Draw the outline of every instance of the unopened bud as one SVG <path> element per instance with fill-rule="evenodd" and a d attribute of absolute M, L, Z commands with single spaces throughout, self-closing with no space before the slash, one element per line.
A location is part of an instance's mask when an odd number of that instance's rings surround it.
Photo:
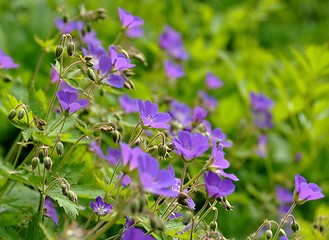
<path fill-rule="evenodd" d="M 160 144 L 158 147 L 158 152 L 159 156 L 164 157 L 166 156 L 167 152 L 167 147 L 164 145 Z"/>
<path fill-rule="evenodd" d="M 211 231 L 217 231 L 217 228 L 218 226 L 216 221 L 212 221 L 209 225 Z"/>
<path fill-rule="evenodd" d="M 130 90 L 136 89 L 135 88 L 135 87 L 132 81 L 128 79 L 127 78 L 125 82 L 124 80 L 124 87 Z"/>
<path fill-rule="evenodd" d="M 272 238 L 273 234 L 271 230 L 269 228 L 267 231 L 266 229 L 265 236 L 266 234 L 266 239 L 270 240 Z"/>
<path fill-rule="evenodd" d="M 56 147 L 56 151 L 59 156 L 62 156 L 64 152 L 64 146 L 62 142 L 57 142 Z"/>
<path fill-rule="evenodd" d="M 184 211 L 182 218 L 182 222 L 184 225 L 188 225 L 189 224 L 193 217 L 192 213 L 190 211 L 186 211 L 185 213 Z"/>
<path fill-rule="evenodd" d="M 61 187 L 63 195 L 67 196 L 68 195 L 69 187 L 65 184 L 61 184 Z"/>
<path fill-rule="evenodd" d="M 162 219 L 156 216 L 152 216 L 154 217 L 150 217 L 150 225 L 152 229 L 162 231 L 160 232 L 164 231 L 165 227 L 165 226 Z"/>
<path fill-rule="evenodd" d="M 36 119 L 36 124 L 37 128 L 41 131 L 44 131 L 46 127 L 47 124 L 45 120 L 41 119 Z"/>
<path fill-rule="evenodd" d="M 299 230 L 299 226 L 297 222 L 293 222 L 291 225 L 291 229 L 293 232 L 297 232 Z"/>
<path fill-rule="evenodd" d="M 71 56 L 74 54 L 75 50 L 75 44 L 73 42 L 69 42 L 67 45 L 67 53 L 70 57 Z"/>
<path fill-rule="evenodd" d="M 182 192 L 180 192 L 178 196 L 177 202 L 182 205 L 184 206 L 188 206 L 187 198 L 188 198 L 187 194 Z"/>
<path fill-rule="evenodd" d="M 93 65 L 95 64 L 91 61 L 87 61 L 86 64 L 86 66 L 91 67 L 95 66 Z"/>
<path fill-rule="evenodd" d="M 115 130 L 114 130 L 112 134 L 112 138 L 115 144 L 119 143 L 121 140 L 121 135 L 119 131 Z"/>
<path fill-rule="evenodd" d="M 83 58 L 87 61 L 90 61 L 94 58 L 90 55 L 87 55 Z"/>
<path fill-rule="evenodd" d="M 96 80 L 96 76 L 94 72 L 91 68 L 88 68 L 86 72 L 88 77 L 90 80 L 95 81 Z"/>
<path fill-rule="evenodd" d="M 68 19 L 67 15 L 64 15 L 63 18 L 63 22 L 66 23 L 68 22 Z"/>
<path fill-rule="evenodd" d="M 52 165 L 52 161 L 50 157 L 46 156 L 46 158 L 45 156 L 43 160 L 44 164 L 44 165 L 47 171 L 49 171 L 51 169 Z"/>
<path fill-rule="evenodd" d="M 132 214 L 134 214 L 138 212 L 139 210 L 140 205 L 139 207 L 139 201 L 135 198 L 134 200 L 130 202 L 130 210 Z"/>
<path fill-rule="evenodd" d="M 12 120 L 16 115 L 16 111 L 17 110 L 13 109 L 9 111 L 8 116 L 8 120 Z"/>
<path fill-rule="evenodd" d="M 40 159 L 38 157 L 34 157 L 31 161 L 31 165 L 33 170 L 37 168 L 40 162 Z"/>
<path fill-rule="evenodd" d="M 18 112 L 17 116 L 20 121 L 25 115 L 25 110 L 21 108 Z"/>
<path fill-rule="evenodd" d="M 63 51 L 63 47 L 59 45 L 59 46 L 56 47 L 55 54 L 56 58 L 58 58 L 62 55 Z"/>
<path fill-rule="evenodd" d="M 67 192 L 67 196 L 71 201 L 76 203 L 77 201 L 78 203 L 78 198 L 76 194 L 72 191 L 71 190 Z"/>
<path fill-rule="evenodd" d="M 99 91 L 100 96 L 103 96 L 104 94 L 104 89 L 102 88 L 100 88 Z"/>

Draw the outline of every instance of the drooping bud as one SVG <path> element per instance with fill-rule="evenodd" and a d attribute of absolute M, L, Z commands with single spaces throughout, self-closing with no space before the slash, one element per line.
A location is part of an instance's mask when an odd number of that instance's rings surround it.
<path fill-rule="evenodd" d="M 90 55 L 87 55 L 83 58 L 87 61 L 90 61 L 94 58 Z"/>
<path fill-rule="evenodd" d="M 164 145 L 160 144 L 158 147 L 158 152 L 159 156 L 164 157 L 165 157 L 167 153 L 167 149 L 166 145 Z"/>
<path fill-rule="evenodd" d="M 297 222 L 293 222 L 291 225 L 291 229 L 293 232 L 297 232 L 299 229 L 299 224 Z"/>
<path fill-rule="evenodd" d="M 46 158 L 45 156 L 43 160 L 44 164 L 44 165 L 47 171 L 49 171 L 51 169 L 52 165 L 52 161 L 50 157 L 48 156 L 46 156 Z"/>
<path fill-rule="evenodd" d="M 217 231 L 217 228 L 218 226 L 216 221 L 213 221 L 209 224 L 210 230 L 214 231 Z"/>
<path fill-rule="evenodd" d="M 162 231 L 160 232 L 164 231 L 165 227 L 165 225 L 162 219 L 158 217 L 155 215 L 151 217 L 150 218 L 150 225 L 152 229 Z"/>
<path fill-rule="evenodd" d="M 95 64 L 91 61 L 87 61 L 86 64 L 86 66 L 91 67 L 95 66 L 93 65 Z"/>
<path fill-rule="evenodd" d="M 62 191 L 63 195 L 67 196 L 68 195 L 68 191 L 70 190 L 68 186 L 66 184 L 62 183 L 61 186 Z"/>
<path fill-rule="evenodd" d="M 178 196 L 177 201 L 178 203 L 184 206 L 188 206 L 187 198 L 188 198 L 187 194 L 183 192 L 180 192 Z"/>
<path fill-rule="evenodd" d="M 104 94 L 104 89 L 102 88 L 100 88 L 99 91 L 100 96 L 103 96 Z"/>
<path fill-rule="evenodd" d="M 89 79 L 93 81 L 96 81 L 96 76 L 94 72 L 91 68 L 88 68 L 86 72 Z"/>
<path fill-rule="evenodd" d="M 112 138 L 115 144 L 119 143 L 121 140 L 121 135 L 119 131 L 115 130 L 114 130 L 112 134 Z"/>
<path fill-rule="evenodd" d="M 273 234 L 271 230 L 269 228 L 267 231 L 266 229 L 265 236 L 266 234 L 266 239 L 270 240 L 273 236 Z"/>
<path fill-rule="evenodd" d="M 188 225 L 192 219 L 193 218 L 193 214 L 189 211 L 185 211 L 187 212 L 184 212 L 182 218 L 182 222 L 184 225 Z"/>
<path fill-rule="evenodd" d="M 63 22 L 66 23 L 68 22 L 68 19 L 67 15 L 64 15 L 63 18 Z"/>
<path fill-rule="evenodd" d="M 57 59 L 60 58 L 61 54 L 62 56 L 63 51 L 63 47 L 59 45 L 60 46 L 57 46 L 55 51 L 55 55 Z"/>
<path fill-rule="evenodd" d="M 125 82 L 124 80 L 124 87 L 130 90 L 136 89 L 135 88 L 135 87 L 132 81 L 128 79 L 127 78 Z"/>
<path fill-rule="evenodd" d="M 12 120 L 16 115 L 16 111 L 17 110 L 13 109 L 9 111 L 8 116 L 8 120 Z"/>
<path fill-rule="evenodd" d="M 25 115 L 25 110 L 21 108 L 18 112 L 17 116 L 20 121 Z"/>
<path fill-rule="evenodd" d="M 139 207 L 139 202 L 136 198 L 134 199 L 130 202 L 129 208 L 130 206 L 130 210 L 132 214 L 138 213 L 139 211 L 140 205 Z"/>
<path fill-rule="evenodd" d="M 78 198 L 76 194 L 71 190 L 67 192 L 67 196 L 71 201 L 76 203 L 77 201 L 78 203 Z"/>
<path fill-rule="evenodd" d="M 40 162 L 40 159 L 38 157 L 34 157 L 33 159 L 32 157 L 31 164 L 33 170 L 37 168 Z"/>
<path fill-rule="evenodd" d="M 62 142 L 57 142 L 56 147 L 56 151 L 59 156 L 62 156 L 64 152 L 64 146 Z"/>
<path fill-rule="evenodd" d="M 75 50 L 75 44 L 73 42 L 69 42 L 67 45 L 67 53 L 70 57 L 71 56 L 74 54 Z"/>

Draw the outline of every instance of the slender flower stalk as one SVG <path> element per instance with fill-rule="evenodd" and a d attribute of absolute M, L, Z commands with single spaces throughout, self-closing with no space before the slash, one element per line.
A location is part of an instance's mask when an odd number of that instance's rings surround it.
<path fill-rule="evenodd" d="M 297 204 L 295 203 L 293 203 L 288 211 L 284 217 L 281 221 L 277 229 L 275 234 L 274 235 L 273 240 L 275 240 L 278 236 L 280 232 L 281 228 L 282 230 L 283 225 L 291 214 L 294 209 L 295 208 Z"/>

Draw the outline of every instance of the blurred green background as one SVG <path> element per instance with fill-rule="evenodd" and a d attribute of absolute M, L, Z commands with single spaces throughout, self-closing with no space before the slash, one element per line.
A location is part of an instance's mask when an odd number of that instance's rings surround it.
<path fill-rule="evenodd" d="M 329 152 L 328 138 L 329 126 L 329 54 L 328 47 L 329 5 L 327 1 L 316 0 L 219 0 L 189 0 L 89 1 L 11 0 L 0 2 L 0 48 L 20 65 L 19 69 L 7 71 L 15 79 L 11 82 L 0 81 L 0 93 L 1 99 L 5 98 L 8 92 L 22 99 L 27 97 L 26 88 L 33 79 L 34 70 L 42 53 L 42 49 L 35 40 L 37 38 L 45 40 L 54 38 L 57 31 L 54 24 L 55 17 L 62 17 L 65 12 L 69 17 L 77 14 L 79 5 L 84 4 L 87 9 L 105 8 L 108 13 L 108 18 L 93 25 L 105 48 L 115 39 L 120 27 L 117 11 L 118 5 L 145 20 L 145 37 L 130 42 L 144 53 L 149 64 L 145 67 L 140 64 L 136 70 L 134 80 L 137 90 L 131 94 L 135 97 L 152 98 L 164 95 L 169 95 L 192 106 L 196 104 L 196 96 L 199 89 L 204 87 L 205 74 L 209 70 L 221 78 L 225 85 L 221 89 L 210 92 L 221 102 L 215 112 L 209 116 L 214 126 L 220 127 L 233 142 L 233 147 L 227 151 L 226 157 L 231 163 L 230 171 L 235 173 L 240 179 L 235 192 L 229 199 L 235 207 L 231 213 L 220 208 L 219 228 L 225 236 L 240 239 L 256 230 L 264 219 L 277 219 L 277 207 L 275 195 L 275 186 L 279 184 L 292 190 L 294 174 L 298 173 L 322 187 L 325 195 L 329 194 L 328 180 L 329 164 L 328 160 Z M 165 88 L 158 86 L 167 86 L 162 66 L 164 54 L 158 45 L 158 38 L 167 23 L 182 34 L 185 46 L 190 55 L 190 59 L 182 64 L 187 74 L 175 84 Z M 268 157 L 263 159 L 254 154 L 259 133 L 252 123 L 249 96 L 249 91 L 262 92 L 275 101 L 275 106 L 272 112 L 274 117 L 274 128 L 267 131 L 268 139 Z M 328 207 L 318 206 L 327 201 L 326 197 L 322 201 L 311 202 L 297 208 L 295 212 L 299 219 L 305 219 L 309 225 L 314 219 L 316 214 L 328 214 Z M 55 56 L 51 51 L 44 54 L 40 67 L 40 71 L 35 80 L 35 88 L 45 88 L 49 85 L 51 64 Z M 12 141 L 11 137 L 16 130 L 9 124 L 5 115 L 0 115 L 0 151 L 2 156 L 6 152 Z M 299 162 L 295 160 L 296 153 L 302 153 L 302 158 Z M 198 206 L 202 205 L 195 195 Z M 305 223 L 305 232 L 309 230 Z"/>

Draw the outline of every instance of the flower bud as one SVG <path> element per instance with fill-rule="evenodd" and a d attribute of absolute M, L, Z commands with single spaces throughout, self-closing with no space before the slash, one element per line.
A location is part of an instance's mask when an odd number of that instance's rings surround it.
<path fill-rule="evenodd" d="M 68 19 L 67 15 L 64 15 L 63 18 L 63 22 L 66 23 L 68 22 Z"/>
<path fill-rule="evenodd" d="M 94 58 L 90 55 L 87 55 L 83 58 L 87 61 L 90 61 Z"/>
<path fill-rule="evenodd" d="M 57 142 L 56 147 L 56 151 L 59 156 L 62 156 L 64 152 L 64 146 L 62 142 Z"/>
<path fill-rule="evenodd" d="M 35 118 L 35 123 L 37 127 L 40 131 L 44 131 L 46 127 L 47 124 L 45 120 L 37 118 L 36 116 Z"/>
<path fill-rule="evenodd" d="M 152 216 L 151 218 L 150 216 L 150 225 L 152 229 L 162 231 L 160 232 L 164 231 L 165 227 L 165 225 L 162 219 L 156 216 Z"/>
<path fill-rule="evenodd" d="M 158 147 L 158 152 L 159 156 L 164 157 L 166 156 L 167 152 L 167 147 L 164 145 L 160 144 Z"/>
<path fill-rule="evenodd" d="M 65 184 L 61 184 L 61 187 L 63 195 L 67 196 L 68 195 L 69 187 Z"/>
<path fill-rule="evenodd" d="M 184 211 L 182 218 L 182 222 L 184 225 L 188 225 L 189 224 L 193 217 L 192 213 L 190 211 L 186 211 L 185 213 Z"/>
<path fill-rule="evenodd" d="M 52 165 L 52 161 L 50 157 L 46 156 L 46 158 L 45 156 L 43 160 L 44 164 L 44 165 L 47 171 L 49 171 L 51 169 Z"/>
<path fill-rule="evenodd" d="M 67 192 L 67 196 L 71 201 L 76 203 L 77 201 L 78 203 L 78 198 L 76 194 L 71 190 Z"/>
<path fill-rule="evenodd" d="M 18 114 L 17 115 L 19 120 L 21 120 L 25 115 L 25 110 L 21 108 L 18 112 Z"/>
<path fill-rule="evenodd" d="M 100 88 L 99 91 L 100 96 L 103 96 L 104 94 L 104 89 L 102 88 Z"/>
<path fill-rule="evenodd" d="M 121 140 L 121 135 L 119 131 L 115 130 L 114 130 L 112 134 L 112 138 L 115 144 L 119 143 Z"/>
<path fill-rule="evenodd" d="M 2 76 L 2 77 L 5 83 L 6 82 L 7 83 L 8 82 L 12 82 L 13 80 L 13 78 L 9 75 L 6 75 Z"/>
<path fill-rule="evenodd" d="M 74 54 L 75 50 L 75 44 L 73 42 L 69 42 L 67 45 L 67 53 L 70 57 L 71 56 Z"/>
<path fill-rule="evenodd" d="M 124 80 L 124 87 L 130 90 L 136 89 L 135 88 L 135 87 L 132 81 L 128 79 L 127 78 L 125 82 Z"/>
<path fill-rule="evenodd" d="M 188 206 L 187 198 L 188 198 L 187 194 L 182 192 L 180 192 L 178 196 L 177 202 L 182 205 L 184 206 Z"/>
<path fill-rule="evenodd" d="M 93 65 L 95 64 L 91 61 L 87 61 L 86 64 L 86 66 L 91 67 L 95 66 Z"/>
<path fill-rule="evenodd" d="M 139 212 L 139 207 L 140 209 L 139 202 L 135 197 L 135 199 L 131 201 L 130 205 L 129 205 L 131 213 L 134 214 L 138 212 Z"/>
<path fill-rule="evenodd" d="M 11 112 L 8 113 L 8 120 L 12 120 L 16 115 L 16 111 L 17 110 L 13 109 L 9 111 Z"/>
<path fill-rule="evenodd" d="M 265 236 L 266 234 L 266 239 L 270 240 L 273 236 L 273 234 L 271 230 L 269 228 L 267 231 L 266 229 Z"/>
<path fill-rule="evenodd" d="M 62 55 L 63 51 L 63 47 L 59 45 L 60 46 L 57 46 L 55 51 L 55 55 L 57 59 Z"/>
<path fill-rule="evenodd" d="M 33 170 L 37 168 L 40 162 L 40 159 L 38 157 L 34 157 L 31 161 L 31 165 Z"/>
<path fill-rule="evenodd" d="M 299 230 L 299 226 L 297 222 L 293 222 L 291 225 L 291 229 L 293 232 L 297 232 Z"/>
<path fill-rule="evenodd" d="M 94 72 L 91 68 L 88 68 L 86 72 L 88 77 L 90 80 L 95 81 L 96 80 L 96 76 Z"/>
<path fill-rule="evenodd" d="M 217 228 L 218 226 L 216 221 L 212 221 L 209 225 L 211 231 L 217 231 Z"/>

